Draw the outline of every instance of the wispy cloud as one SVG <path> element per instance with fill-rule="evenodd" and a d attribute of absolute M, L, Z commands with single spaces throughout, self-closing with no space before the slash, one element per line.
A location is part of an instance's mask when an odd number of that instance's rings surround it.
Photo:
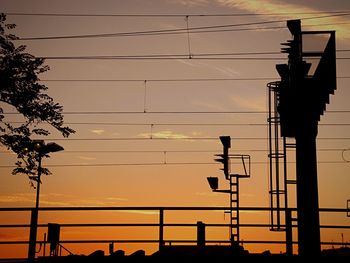
<path fill-rule="evenodd" d="M 297 9 L 308 10 L 309 8 L 280 1 L 280 2 L 269 0 L 262 1 L 260 0 L 217 0 L 215 1 L 224 6 L 232 8 L 237 8 L 253 12 L 260 13 L 280 13 L 281 11 L 286 12 L 288 11 L 286 10 L 294 10 L 295 13 Z"/>
<path fill-rule="evenodd" d="M 296 4 L 286 1 L 264 0 L 266 1 L 254 0 L 216 0 L 216 2 L 223 6 L 234 9 L 239 9 L 247 11 L 251 13 L 285 13 L 285 15 L 280 15 L 277 17 L 279 20 L 286 19 L 300 19 L 314 17 L 313 19 L 309 19 L 302 21 L 307 25 L 317 25 L 322 26 L 322 30 L 337 30 L 337 38 L 345 39 L 350 40 L 350 29 L 348 24 L 339 24 L 345 22 L 349 22 L 348 16 L 338 16 L 328 17 L 332 14 L 323 13 L 322 15 L 310 15 L 310 13 L 318 12 L 322 10 L 317 9 L 317 4 L 313 7 L 304 5 L 302 0 Z M 277 18 L 272 16 L 266 17 L 271 20 Z M 324 24 L 330 25 L 327 28 L 321 25 Z"/>
<path fill-rule="evenodd" d="M 116 201 L 128 201 L 128 199 L 127 198 L 115 197 L 107 197 L 106 200 L 115 202 Z"/>
<path fill-rule="evenodd" d="M 227 108 L 222 106 L 222 104 L 221 102 L 219 103 L 212 102 L 208 101 L 210 100 L 206 101 L 195 99 L 192 100 L 192 105 L 196 106 L 200 106 L 202 108 L 209 109 L 207 110 L 219 111 L 223 111 L 227 110 Z"/>
<path fill-rule="evenodd" d="M 79 159 L 84 160 L 96 160 L 96 158 L 94 157 L 80 156 L 78 156 Z"/>
<path fill-rule="evenodd" d="M 104 133 L 106 131 L 103 129 L 94 129 L 89 131 L 98 135 L 100 135 Z"/>
<path fill-rule="evenodd" d="M 266 99 L 264 96 L 260 97 L 254 97 L 244 98 L 240 96 L 234 96 L 230 97 L 230 99 L 237 108 L 244 109 L 259 111 L 263 111 L 266 110 Z"/>
<path fill-rule="evenodd" d="M 24 240 L 29 237 L 24 233 L 20 233 L 16 232 L 18 233 L 0 233 L 0 240 L 8 241 L 13 240 L 13 241 Z"/>
<path fill-rule="evenodd" d="M 168 0 L 168 2 L 169 2 L 182 5 L 185 6 L 191 7 L 198 6 L 204 6 L 208 4 L 209 0 Z"/>
<path fill-rule="evenodd" d="M 117 212 L 130 213 L 136 214 L 151 215 L 158 215 L 159 213 L 158 211 L 142 210 L 120 210 Z"/>
<path fill-rule="evenodd" d="M 226 77 L 232 77 L 240 75 L 240 73 L 236 70 L 230 67 L 224 66 L 218 66 L 213 64 L 207 63 L 200 61 L 191 60 L 177 59 L 177 61 L 188 66 L 199 68 L 204 68 L 208 69 L 212 71 L 215 71 L 221 74 Z"/>
<path fill-rule="evenodd" d="M 224 66 L 219 66 L 207 63 L 201 62 L 203 61 L 199 61 L 197 62 L 198 66 L 201 66 L 218 72 L 227 77 L 233 77 L 239 75 L 239 72 L 236 70 L 230 67 Z"/>
<path fill-rule="evenodd" d="M 202 132 L 194 131 L 190 133 L 192 134 L 190 135 L 195 136 L 200 136 L 204 134 Z"/>
<path fill-rule="evenodd" d="M 174 139 L 186 139 L 191 138 L 188 136 L 183 134 L 177 133 L 175 133 L 170 130 L 163 130 L 165 131 L 161 131 L 152 133 L 142 133 L 138 135 L 138 136 L 146 138 L 157 138 Z"/>
<path fill-rule="evenodd" d="M 214 192 L 196 192 L 195 195 L 207 197 L 213 197 L 214 195 L 218 195 L 218 193 Z"/>
<path fill-rule="evenodd" d="M 128 201 L 128 199 L 123 197 L 113 196 L 108 197 L 92 198 L 85 198 L 83 199 L 77 196 L 61 194 L 52 193 L 50 194 L 41 194 L 40 199 L 40 203 L 45 206 L 82 206 L 80 205 L 89 206 L 117 206 Z M 12 206 L 17 205 L 33 205 L 35 202 L 35 193 L 15 193 L 17 194 L 0 195 L 0 205 L 10 205 Z"/>
<path fill-rule="evenodd" d="M 176 61 L 177 61 L 188 66 L 194 67 L 198 67 L 198 66 L 195 62 L 191 62 L 194 60 L 190 61 L 192 60 L 179 59 L 176 59 Z"/>
<path fill-rule="evenodd" d="M 18 194 L 4 195 L 0 195 L 0 203 L 6 203 L 10 204 L 17 203 L 34 203 L 35 198 L 35 194 L 33 193 L 16 193 Z"/>
<path fill-rule="evenodd" d="M 129 199 L 121 197 L 103 197 L 99 198 L 94 198 L 78 199 L 74 201 L 74 205 L 93 206 L 117 206 L 128 201 Z"/>

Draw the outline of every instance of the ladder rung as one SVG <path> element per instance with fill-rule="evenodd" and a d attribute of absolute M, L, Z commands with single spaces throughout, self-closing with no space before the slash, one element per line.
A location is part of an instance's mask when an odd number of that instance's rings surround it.
<path fill-rule="evenodd" d="M 285 194 L 285 190 L 281 190 L 283 189 L 279 190 L 270 190 L 269 193 L 272 194 Z"/>
<path fill-rule="evenodd" d="M 285 146 L 287 148 L 296 148 L 296 144 L 294 143 L 286 143 Z"/>
<path fill-rule="evenodd" d="M 298 182 L 295 180 L 286 180 L 286 183 L 289 184 L 295 184 Z"/>
<path fill-rule="evenodd" d="M 271 153 L 273 154 L 268 154 L 268 157 L 273 158 L 283 158 L 285 155 L 282 153 Z"/>
<path fill-rule="evenodd" d="M 278 117 L 270 117 L 272 118 L 267 118 L 267 121 L 272 124 L 275 124 L 280 122 L 280 118 Z"/>
<path fill-rule="evenodd" d="M 248 178 L 251 176 L 248 174 L 231 174 L 230 176 L 237 178 Z"/>
<path fill-rule="evenodd" d="M 283 227 L 279 226 L 272 226 L 270 229 L 270 231 L 276 231 L 276 232 L 280 231 L 284 231 L 287 230 Z"/>

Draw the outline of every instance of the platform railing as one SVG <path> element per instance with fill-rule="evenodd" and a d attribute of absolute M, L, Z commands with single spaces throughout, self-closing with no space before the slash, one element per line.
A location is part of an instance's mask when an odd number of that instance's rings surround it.
<path fill-rule="evenodd" d="M 122 211 L 126 212 L 145 211 L 152 211 L 159 216 L 156 222 L 148 223 L 64 223 L 60 224 L 60 229 L 87 227 L 91 228 L 112 227 L 131 227 L 135 228 L 142 227 L 152 227 L 157 229 L 158 238 L 154 239 L 143 239 L 139 238 L 133 239 L 71 239 L 67 240 L 63 239 L 58 242 L 60 246 L 67 246 L 67 244 L 86 244 L 90 243 L 101 244 L 110 244 L 135 243 L 140 244 L 140 250 L 144 244 L 154 244 L 160 251 L 166 246 L 173 246 L 179 244 L 194 245 L 198 244 L 198 239 L 188 239 L 164 238 L 164 229 L 172 227 L 187 228 L 197 228 L 199 222 L 189 223 L 171 223 L 167 217 L 167 223 L 164 222 L 165 214 L 172 211 L 182 212 L 187 211 L 219 211 L 226 212 L 231 208 L 227 207 L 41 207 L 39 210 L 39 215 L 45 212 L 62 212 L 111 211 Z M 343 214 L 346 224 L 324 224 L 319 227 L 322 229 L 337 229 L 343 231 L 350 231 L 350 223 L 347 218 L 349 212 L 349 208 L 319 208 L 320 215 L 326 213 L 334 214 L 338 213 Z M 35 212 L 35 209 L 26 207 L 15 207 L 13 208 L 0 208 L 0 218 L 1 222 L 5 221 L 2 214 L 6 213 L 17 212 L 25 213 L 24 217 L 31 218 L 31 213 Z M 251 244 L 266 244 L 273 245 L 277 244 L 282 245 L 287 243 L 283 238 L 279 240 L 240 240 L 240 245 Z M 10 222 L 0 224 L 0 233 L 5 229 L 30 229 L 32 224 L 12 224 Z M 246 223 L 242 222 L 238 227 L 245 228 L 263 228 L 268 229 L 272 226 L 269 222 L 261 223 Z M 4 237 L 0 239 L 0 250 L 2 245 L 29 245 L 29 240 L 6 240 Z M 264 212 L 268 214 L 271 212 L 271 208 L 265 207 L 240 207 L 240 211 L 260 212 Z M 204 241 L 206 245 L 230 245 L 231 241 L 227 238 L 222 240 L 214 240 L 210 239 Z M 321 240 L 321 245 L 338 246 L 347 246 L 350 244 L 331 240 Z M 231 224 L 223 223 L 205 223 L 205 229 L 216 227 L 229 228 Z M 45 238 L 41 240 L 37 240 L 36 245 L 46 246 L 49 242 Z M 48 228 L 48 223 L 42 223 L 37 225 L 39 229 Z M 291 227 L 296 230 L 297 222 L 292 222 Z M 292 240 L 293 245 L 297 245 L 297 240 Z M 296 209 L 290 209 L 291 212 L 295 213 Z"/>

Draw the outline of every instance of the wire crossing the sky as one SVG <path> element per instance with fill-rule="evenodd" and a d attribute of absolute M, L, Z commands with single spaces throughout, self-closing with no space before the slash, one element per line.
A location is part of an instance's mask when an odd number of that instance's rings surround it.
<path fill-rule="evenodd" d="M 194 14 L 171 14 L 173 13 L 163 14 L 158 13 L 156 14 L 131 14 L 133 13 L 127 14 L 103 14 L 81 13 L 35 13 L 13 12 L 5 12 L 6 15 L 15 16 L 31 16 L 64 17 L 186 17 L 184 16 L 193 17 L 222 17 L 233 16 L 231 17 L 240 16 L 273 16 L 296 15 L 302 15 L 325 14 L 342 14 L 349 13 L 350 10 L 337 10 L 333 11 L 324 11 L 302 12 L 293 12 L 259 13 L 234 13 L 212 14 L 208 13 L 198 14 L 192 13 Z"/>
<path fill-rule="evenodd" d="M 188 32 L 193 33 L 197 32 L 198 34 L 204 30 L 215 29 L 222 29 L 235 27 L 248 26 L 253 26 L 270 24 L 279 23 L 284 23 L 288 20 L 282 19 L 284 20 L 269 20 L 257 22 L 241 23 L 233 24 L 217 25 L 197 27 L 189 27 L 174 29 L 153 30 L 141 31 L 124 32 L 106 33 L 94 34 L 76 35 L 54 36 L 32 37 L 23 37 L 16 40 L 47 40 L 70 39 L 76 39 L 97 38 L 101 38 L 127 36 L 133 36 L 162 34 L 177 33 L 188 34 Z M 302 20 L 310 20 L 328 18 L 333 17 L 346 16 L 350 15 L 350 13 L 337 13 L 333 14 L 325 15 L 309 17 L 302 18 Z"/>

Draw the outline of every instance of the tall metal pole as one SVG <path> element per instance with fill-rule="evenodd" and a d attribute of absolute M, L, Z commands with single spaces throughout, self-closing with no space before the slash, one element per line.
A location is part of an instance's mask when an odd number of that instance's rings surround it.
<path fill-rule="evenodd" d="M 39 151 L 38 169 L 37 182 L 36 191 L 37 189 L 36 198 L 36 202 L 35 207 L 32 211 L 31 218 L 30 233 L 29 242 L 28 255 L 28 259 L 29 261 L 33 261 L 35 260 L 36 248 L 37 232 L 38 220 L 39 200 L 40 189 L 41 177 L 42 169 L 41 165 L 42 161 L 42 155 Z"/>
<path fill-rule="evenodd" d="M 298 237 L 299 255 L 306 257 L 315 257 L 320 256 L 320 235 L 319 212 L 318 192 L 317 171 L 316 143 L 317 129 L 317 121 L 310 118 L 304 117 L 299 128 L 298 128 L 296 136 L 296 153 L 297 187 L 297 202 L 298 224 Z"/>

